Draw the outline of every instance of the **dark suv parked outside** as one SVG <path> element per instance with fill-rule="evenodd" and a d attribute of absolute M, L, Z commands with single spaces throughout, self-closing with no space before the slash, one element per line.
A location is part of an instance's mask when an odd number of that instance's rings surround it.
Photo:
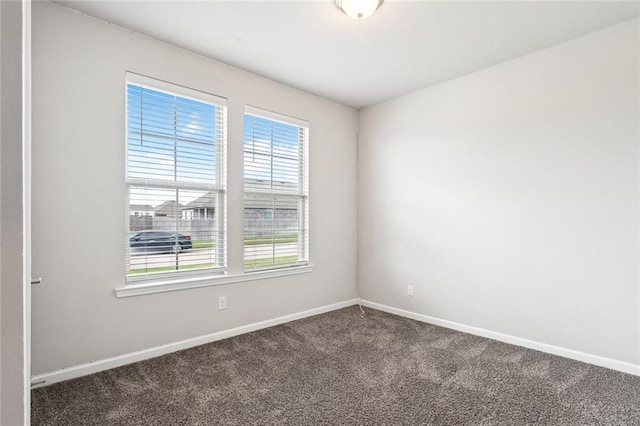
<path fill-rule="evenodd" d="M 184 250 L 192 248 L 191 236 L 169 231 L 155 230 L 145 230 L 132 233 L 129 238 L 129 242 L 132 254 L 163 253 L 174 253 L 178 254 Z"/>

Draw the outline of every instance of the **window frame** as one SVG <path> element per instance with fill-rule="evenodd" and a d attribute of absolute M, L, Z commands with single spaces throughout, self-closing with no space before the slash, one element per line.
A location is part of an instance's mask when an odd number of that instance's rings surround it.
<path fill-rule="evenodd" d="M 124 113 L 125 117 L 124 140 L 125 152 L 124 157 L 125 167 L 124 186 L 125 208 L 125 284 L 150 284 L 179 280 L 188 280 L 210 276 L 219 276 L 225 273 L 228 267 L 227 248 L 227 99 L 213 94 L 131 72 L 125 72 L 125 98 Z M 158 180 L 139 178 L 133 178 L 129 176 L 129 119 L 128 88 L 129 84 L 159 92 L 164 93 L 198 102 L 212 104 L 216 107 L 214 129 L 216 140 L 216 152 L 215 156 L 216 176 L 214 184 L 202 183 L 182 182 L 175 180 Z M 217 205 L 216 221 L 213 228 L 216 236 L 215 245 L 215 256 L 216 266 L 207 268 L 179 270 L 163 272 L 151 272 L 136 274 L 129 274 L 129 266 L 131 257 L 129 240 L 130 230 L 130 195 L 132 187 L 158 188 L 178 191 L 183 190 L 193 190 L 215 192 Z"/>
<path fill-rule="evenodd" d="M 309 143 L 310 125 L 307 121 L 268 110 L 250 105 L 245 105 L 243 116 L 243 135 L 242 139 L 243 151 L 243 245 L 242 270 L 247 274 L 275 271 L 282 269 L 298 268 L 310 265 L 310 256 L 309 185 Z M 269 191 L 257 190 L 247 190 L 245 175 L 246 171 L 245 156 L 245 146 L 244 121 L 247 115 L 257 117 L 284 124 L 298 128 L 298 147 L 301 157 L 298 162 L 300 185 L 299 193 L 274 190 Z M 298 246 L 298 260 L 294 262 L 278 263 L 255 267 L 245 267 L 247 260 L 244 253 L 245 227 L 245 218 L 246 198 L 247 194 L 257 195 L 279 196 L 289 198 L 294 198 L 298 200 L 298 232 L 300 240 Z M 273 214 L 275 219 L 275 208 Z"/>

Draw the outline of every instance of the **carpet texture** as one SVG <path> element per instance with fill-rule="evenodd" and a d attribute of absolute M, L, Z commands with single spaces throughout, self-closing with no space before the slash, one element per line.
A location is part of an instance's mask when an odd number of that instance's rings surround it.
<path fill-rule="evenodd" d="M 427 425 L 640 425 L 640 377 L 630 375 L 368 309 L 363 319 L 357 306 L 336 311 L 243 335 L 35 390 L 32 394 L 32 425 Z"/>

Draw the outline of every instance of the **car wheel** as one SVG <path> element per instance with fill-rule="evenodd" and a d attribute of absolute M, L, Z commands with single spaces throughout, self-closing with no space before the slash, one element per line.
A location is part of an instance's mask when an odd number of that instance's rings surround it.
<path fill-rule="evenodd" d="M 181 253 L 182 249 L 182 245 L 180 243 L 176 243 L 172 248 L 172 250 L 174 254 L 178 254 Z"/>

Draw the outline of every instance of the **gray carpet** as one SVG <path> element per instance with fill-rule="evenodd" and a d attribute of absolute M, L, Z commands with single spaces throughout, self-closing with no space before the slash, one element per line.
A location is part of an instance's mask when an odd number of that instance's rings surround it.
<path fill-rule="evenodd" d="M 368 309 L 361 319 L 358 307 L 350 307 L 73 380 L 34 390 L 32 394 L 32 424 L 37 425 L 466 425 L 640 425 L 640 377 L 633 376 Z"/>

